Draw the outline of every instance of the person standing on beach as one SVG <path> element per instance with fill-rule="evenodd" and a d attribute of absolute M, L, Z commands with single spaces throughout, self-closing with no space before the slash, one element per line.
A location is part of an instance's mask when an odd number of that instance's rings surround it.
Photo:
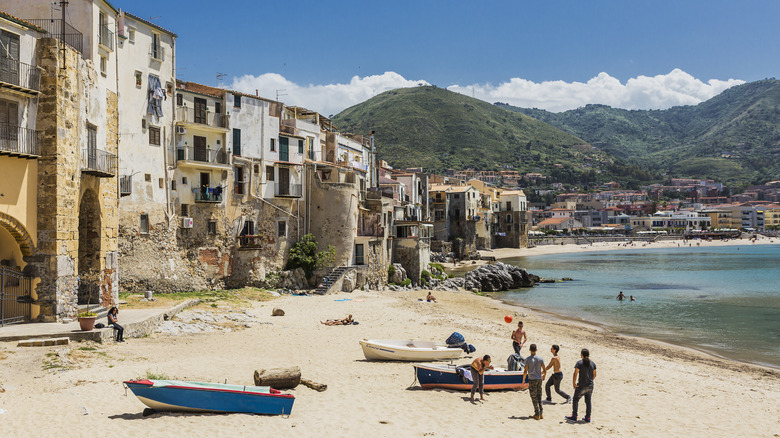
<path fill-rule="evenodd" d="M 559 345 L 552 345 L 551 350 L 553 356 L 549 364 L 545 369 L 545 371 L 549 370 L 552 366 L 554 372 L 547 381 L 545 385 L 546 398 L 543 402 L 550 404 L 552 403 L 551 388 L 554 385 L 556 393 L 566 399 L 566 404 L 572 401 L 571 397 L 560 389 L 560 384 L 563 378 L 563 374 L 561 367 L 560 359 L 557 354 L 559 351 Z"/>
<path fill-rule="evenodd" d="M 564 418 L 570 422 L 577 422 L 578 403 L 580 398 L 584 397 L 586 406 L 586 413 L 582 420 L 589 424 L 591 421 L 591 399 L 594 386 L 594 381 L 597 375 L 596 364 L 589 359 L 589 349 L 581 349 L 581 360 L 576 363 L 573 375 L 573 386 L 575 389 L 572 405 L 572 415 Z"/>
<path fill-rule="evenodd" d="M 475 359 L 472 363 L 470 369 L 473 385 L 471 391 L 471 402 L 474 402 L 474 395 L 478 388 L 481 400 L 484 401 L 484 371 L 488 369 L 493 369 L 491 362 L 491 358 L 489 355 L 485 355 L 481 358 Z"/>
<path fill-rule="evenodd" d="M 520 354 L 522 347 L 527 340 L 527 335 L 523 327 L 523 322 L 518 320 L 518 328 L 512 332 L 511 338 L 513 341 L 513 348 L 516 354 Z"/>
<path fill-rule="evenodd" d="M 546 371 L 544 367 L 544 360 L 536 354 L 537 349 L 536 344 L 531 344 L 529 348 L 531 355 L 525 359 L 525 366 L 523 375 L 524 381 L 529 382 L 529 392 L 534 409 L 534 414 L 532 418 L 539 420 L 543 419 L 542 396 L 542 383 L 546 375 Z"/>

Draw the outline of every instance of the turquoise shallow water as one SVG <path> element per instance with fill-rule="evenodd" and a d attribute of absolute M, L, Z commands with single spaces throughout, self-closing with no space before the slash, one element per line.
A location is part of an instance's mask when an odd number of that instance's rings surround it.
<path fill-rule="evenodd" d="M 525 257 L 503 260 L 543 277 L 552 278 L 572 277 L 574 281 L 538 285 L 532 288 L 503 293 L 495 297 L 508 302 L 597 323 L 615 332 L 651 338 L 705 350 L 732 359 L 780 367 L 780 245 L 749 245 L 732 247 L 650 249 Z M 615 299 L 621 289 L 626 296 L 634 295 L 638 300 L 620 302 Z"/>

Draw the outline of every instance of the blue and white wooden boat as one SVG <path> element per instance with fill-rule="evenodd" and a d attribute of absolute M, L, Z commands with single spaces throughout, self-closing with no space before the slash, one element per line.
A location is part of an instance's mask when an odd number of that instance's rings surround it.
<path fill-rule="evenodd" d="M 212 412 L 223 412 L 263 414 L 276 415 L 281 414 L 290 415 L 294 401 L 294 395 L 284 394 L 277 390 L 267 387 L 195 382 L 172 380 L 131 380 L 123 382 L 136 396 L 143 403 L 153 409 L 159 411 Z"/>
<path fill-rule="evenodd" d="M 458 390 L 470 390 L 473 384 L 469 365 L 457 366 L 453 364 L 413 364 L 417 380 L 423 389 L 432 389 L 436 388 Z M 484 374 L 484 390 L 524 390 L 528 388 L 528 383 L 523 377 L 523 370 L 511 371 L 497 367 L 493 370 L 487 370 Z"/>
<path fill-rule="evenodd" d="M 413 361 L 426 361 L 447 360 L 459 358 L 463 352 L 463 349 L 458 347 L 450 347 L 446 344 L 429 341 L 414 340 L 392 339 L 370 340 L 363 339 L 359 341 L 367 360 Z"/>

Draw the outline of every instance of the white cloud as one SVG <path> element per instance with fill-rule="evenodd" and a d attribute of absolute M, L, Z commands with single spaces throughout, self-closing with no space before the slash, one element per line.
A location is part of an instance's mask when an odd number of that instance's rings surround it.
<path fill-rule="evenodd" d="M 289 105 L 301 106 L 318 112 L 324 115 L 336 114 L 342 110 L 389 90 L 417 86 L 421 84 L 429 85 L 425 80 L 408 80 L 394 72 L 385 72 L 384 74 L 362 77 L 354 76 L 347 84 L 307 85 L 302 85 L 294 83 L 275 73 L 268 73 L 257 76 L 249 75 L 234 78 L 231 88 L 245 93 L 252 94 L 257 90 L 260 96 L 275 99 L 277 90 L 281 90 L 279 100 Z"/>
<path fill-rule="evenodd" d="M 651 77 L 643 76 L 629 79 L 625 84 L 603 72 L 586 82 L 577 82 L 549 81 L 538 83 L 518 78 L 514 78 L 497 86 L 476 84 L 467 86 L 453 85 L 447 89 L 490 102 L 502 101 L 518 107 L 534 107 L 556 112 L 572 109 L 589 104 L 602 104 L 625 109 L 664 109 L 679 105 L 695 105 L 714 96 L 731 87 L 746 82 L 734 79 L 724 80 L 711 79 L 706 83 L 679 69 L 674 69 L 668 74 Z"/>
<path fill-rule="evenodd" d="M 694 105 L 715 96 L 728 88 L 746 82 L 738 79 L 719 80 L 714 78 L 704 82 L 679 69 L 674 69 L 669 74 L 653 76 L 639 76 L 628 80 L 625 84 L 603 72 L 586 82 L 547 81 L 538 83 L 519 78 L 513 78 L 496 86 L 490 84 L 450 85 L 448 89 L 492 103 L 498 101 L 521 107 L 534 107 L 556 112 L 575 108 L 590 104 L 602 104 L 625 109 L 664 109 L 679 105 Z M 306 85 L 297 84 L 276 73 L 268 73 L 257 76 L 249 75 L 234 78 L 230 88 L 253 95 L 256 89 L 262 97 L 275 99 L 277 90 L 285 90 L 280 92 L 280 100 L 287 104 L 305 107 L 325 115 L 334 114 L 388 90 L 410 87 L 429 83 L 424 80 L 409 80 L 394 72 L 386 72 L 380 75 L 361 77 L 355 76 L 347 83 L 319 85 L 310 84 Z"/>

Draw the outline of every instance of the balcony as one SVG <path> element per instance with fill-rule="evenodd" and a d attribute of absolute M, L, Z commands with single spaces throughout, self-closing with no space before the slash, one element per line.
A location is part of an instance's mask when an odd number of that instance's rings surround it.
<path fill-rule="evenodd" d="M 29 96 L 36 96 L 40 90 L 40 72 L 36 66 L 31 65 L 9 58 L 0 58 L 0 88 L 6 89 L 18 93 Z"/>
<path fill-rule="evenodd" d="M 284 185 L 276 182 L 275 187 L 275 197 L 285 197 L 298 198 L 302 197 L 302 184 L 288 184 Z"/>
<path fill-rule="evenodd" d="M 227 154 L 224 148 L 214 149 L 196 147 L 186 145 L 177 147 L 176 160 L 179 167 L 191 167 L 195 168 L 216 170 L 221 169 L 229 169 Z"/>
<path fill-rule="evenodd" d="M 222 193 L 222 188 L 220 187 L 212 188 L 214 187 L 202 187 L 195 192 L 195 203 L 217 203 L 221 202 L 223 198 Z"/>
<path fill-rule="evenodd" d="M 114 32 L 109 29 L 107 25 L 102 25 L 104 26 L 100 26 L 98 35 L 99 45 L 103 46 L 109 50 L 113 51 L 114 47 L 113 48 L 114 36 Z"/>
<path fill-rule="evenodd" d="M 117 163 L 117 155 L 101 150 L 96 149 L 84 148 L 81 154 L 81 172 L 99 177 L 113 177 L 116 175 Z"/>
<path fill-rule="evenodd" d="M 69 24 L 60 19 L 26 19 L 24 20 L 46 31 L 45 36 L 47 38 L 64 38 L 64 42 L 79 52 L 83 54 L 83 35 Z M 64 28 L 64 35 L 63 32 L 63 26 Z"/>
<path fill-rule="evenodd" d="M 262 235 L 240 235 L 238 237 L 239 249 L 257 249 L 262 248 L 263 238 L 262 240 Z"/>
<path fill-rule="evenodd" d="M 229 127 L 229 116 L 208 111 L 196 113 L 194 109 L 184 106 L 176 108 L 176 122 L 180 124 L 192 124 L 196 126 L 211 128 L 221 131 L 227 131 Z"/>
<path fill-rule="evenodd" d="M 0 124 L 0 155 L 6 155 L 25 158 L 37 158 L 40 154 L 40 131 L 32 130 L 17 126 L 5 124 Z"/>
<path fill-rule="evenodd" d="M 150 43 L 150 50 L 149 54 L 152 59 L 161 62 L 165 62 L 165 53 L 164 48 L 161 44 Z"/>

